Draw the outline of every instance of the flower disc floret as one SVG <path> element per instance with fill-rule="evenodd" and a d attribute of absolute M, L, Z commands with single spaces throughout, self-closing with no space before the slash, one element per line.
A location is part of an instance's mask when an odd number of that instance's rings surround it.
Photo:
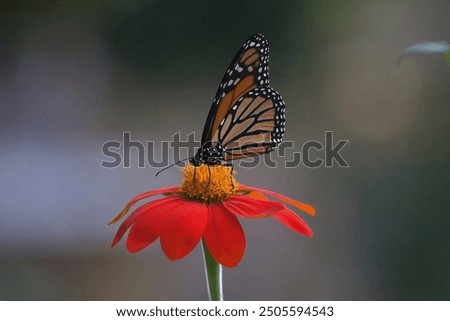
<path fill-rule="evenodd" d="M 222 165 L 209 166 L 204 164 L 198 165 L 200 166 L 187 165 L 182 171 L 184 175 L 184 179 L 179 189 L 179 192 L 185 199 L 192 200 L 207 204 L 212 204 L 219 203 L 233 195 L 237 192 L 239 186 L 233 175 L 235 174 L 231 167 Z"/>

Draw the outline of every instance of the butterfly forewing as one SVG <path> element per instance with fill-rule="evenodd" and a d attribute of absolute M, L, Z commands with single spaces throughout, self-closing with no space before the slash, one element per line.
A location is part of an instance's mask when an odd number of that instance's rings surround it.
<path fill-rule="evenodd" d="M 204 130 L 202 136 L 202 145 L 206 142 L 212 141 L 212 137 L 217 130 L 221 122 L 227 115 L 230 110 L 240 98 L 250 91 L 258 87 L 269 87 L 269 81 L 268 66 L 269 50 L 268 43 L 264 36 L 259 34 L 255 34 L 244 43 L 232 61 L 225 74 L 219 86 L 205 124 Z"/>

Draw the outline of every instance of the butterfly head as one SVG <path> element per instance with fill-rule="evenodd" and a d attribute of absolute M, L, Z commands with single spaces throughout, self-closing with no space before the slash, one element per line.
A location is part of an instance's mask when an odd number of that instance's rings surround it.
<path fill-rule="evenodd" d="M 224 159 L 224 151 L 221 144 L 212 145 L 210 142 L 203 144 L 203 145 L 197 152 L 195 156 L 191 159 L 191 163 L 195 166 L 198 166 L 202 164 L 213 165 L 219 165 L 223 163 Z"/>

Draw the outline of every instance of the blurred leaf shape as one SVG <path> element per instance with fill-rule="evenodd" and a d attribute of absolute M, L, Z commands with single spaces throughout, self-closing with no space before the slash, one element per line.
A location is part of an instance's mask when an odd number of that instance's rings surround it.
<path fill-rule="evenodd" d="M 425 42 L 416 44 L 406 48 L 402 50 L 400 54 L 399 61 L 404 57 L 412 55 L 438 54 L 444 53 L 447 61 L 450 63 L 450 44 L 445 41 L 438 41 L 436 42 Z"/>

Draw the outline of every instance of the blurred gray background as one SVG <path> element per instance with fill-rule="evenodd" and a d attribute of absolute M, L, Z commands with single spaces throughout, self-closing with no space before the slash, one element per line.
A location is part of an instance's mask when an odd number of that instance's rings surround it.
<path fill-rule="evenodd" d="M 134 140 L 168 141 L 175 132 L 200 134 L 215 91 L 228 64 L 243 41 L 258 31 L 268 38 L 271 49 L 271 85 L 283 95 L 287 106 L 287 140 L 294 140 L 298 149 L 307 140 L 323 141 L 325 131 L 333 131 L 336 139 L 350 139 L 342 153 L 350 168 L 272 168 L 238 169 L 237 179 L 245 184 L 268 188 L 316 206 L 316 217 L 302 216 L 316 233 L 312 239 L 299 236 L 272 220 L 241 220 L 247 236 L 247 252 L 240 266 L 224 271 L 225 298 L 229 300 L 450 300 L 450 174 L 449 167 L 450 145 L 450 68 L 442 56 L 409 57 L 397 65 L 400 49 L 422 41 L 450 40 L 449 0 L 395 1 L 228 1 L 222 2 L 202 1 L 11 1 L 0 3 L 0 300 L 207 300 L 201 251 L 199 247 L 183 261 L 169 262 L 157 243 L 135 255 L 127 254 L 123 240 L 116 249 L 109 247 L 118 225 L 106 225 L 133 195 L 155 188 L 178 184 L 182 176 L 176 167 L 155 178 L 156 168 L 138 169 L 135 156 L 131 168 L 101 169 L 101 145 L 108 140 L 120 140 L 124 131 L 131 132 Z"/>

